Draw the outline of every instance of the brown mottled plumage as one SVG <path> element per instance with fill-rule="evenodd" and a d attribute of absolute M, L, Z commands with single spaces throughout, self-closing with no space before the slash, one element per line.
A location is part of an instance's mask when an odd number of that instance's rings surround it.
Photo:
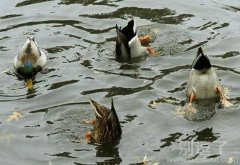
<path fill-rule="evenodd" d="M 95 101 L 90 99 L 89 100 L 89 101 L 95 113 L 96 118 L 96 122 L 94 125 L 94 127 L 91 133 L 91 141 L 98 142 L 110 142 L 120 138 L 122 132 L 118 117 L 115 110 L 113 103 L 113 101 L 112 99 L 111 105 L 111 109 L 109 109 L 101 105 Z"/>

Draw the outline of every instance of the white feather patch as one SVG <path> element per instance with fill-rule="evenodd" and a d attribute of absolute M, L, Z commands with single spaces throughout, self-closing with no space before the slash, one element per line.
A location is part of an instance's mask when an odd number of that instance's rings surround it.
<path fill-rule="evenodd" d="M 137 35 L 135 35 L 129 42 L 128 44 L 130 48 L 131 54 L 131 56 L 132 58 L 144 55 L 146 52 L 147 54 L 147 48 L 142 46 L 139 39 Z"/>

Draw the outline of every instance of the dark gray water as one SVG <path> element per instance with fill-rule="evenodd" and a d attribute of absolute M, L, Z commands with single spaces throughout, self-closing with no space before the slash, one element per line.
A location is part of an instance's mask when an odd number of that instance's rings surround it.
<path fill-rule="evenodd" d="M 1 0 L 0 21 L 0 72 L 7 70 L 13 72 L 13 59 L 25 41 L 27 36 L 35 36 L 38 43 L 47 55 L 48 62 L 45 70 L 37 75 L 34 84 L 34 92 L 28 92 L 24 86 L 24 81 L 18 80 L 14 74 L 1 73 L 0 90 L 0 164 L 9 165 L 21 164 L 28 165 L 105 164 L 134 164 L 141 163 L 146 154 L 150 164 L 156 163 L 165 164 L 224 164 L 228 163 L 240 164 L 240 142 L 239 111 L 240 49 L 239 45 L 240 35 L 240 2 L 236 0 L 209 1 L 205 0 L 198 1 L 184 0 L 161 1 L 149 0 L 108 1 L 84 0 L 79 1 L 69 0 Z M 197 49 L 200 44 L 210 57 L 223 86 L 230 89 L 229 97 L 234 106 L 226 109 L 216 106 L 210 120 L 199 122 L 190 121 L 180 115 L 176 114 L 178 106 L 183 106 L 186 99 L 185 93 L 186 83 L 191 64 Z M 151 57 L 130 65 L 122 64 L 114 61 L 114 50 L 115 24 L 124 26 L 130 18 L 135 18 L 141 31 L 152 30 L 156 33 L 156 37 L 152 45 L 155 50 L 160 50 L 161 54 L 157 57 Z M 88 102 L 88 97 L 110 107 L 110 98 L 114 98 L 115 105 L 122 127 L 123 133 L 119 144 L 87 144 L 84 139 L 85 133 L 92 127 L 81 123 L 83 119 L 93 118 L 93 112 Z M 8 121 L 9 117 L 14 111 L 23 115 L 17 120 Z"/>

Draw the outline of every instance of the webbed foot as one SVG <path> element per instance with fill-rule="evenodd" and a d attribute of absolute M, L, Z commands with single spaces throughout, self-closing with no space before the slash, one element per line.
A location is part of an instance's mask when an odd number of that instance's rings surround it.
<path fill-rule="evenodd" d="M 92 142 L 91 141 L 92 136 L 91 131 L 87 131 L 89 132 L 86 132 L 85 137 L 86 142 L 88 143 Z"/>
<path fill-rule="evenodd" d="M 27 79 L 25 83 L 25 87 L 26 86 L 28 90 L 32 90 L 33 88 L 32 79 Z"/>
<path fill-rule="evenodd" d="M 141 45 L 147 45 L 151 42 L 152 38 L 150 35 L 146 35 L 142 36 L 139 36 L 139 38 Z"/>

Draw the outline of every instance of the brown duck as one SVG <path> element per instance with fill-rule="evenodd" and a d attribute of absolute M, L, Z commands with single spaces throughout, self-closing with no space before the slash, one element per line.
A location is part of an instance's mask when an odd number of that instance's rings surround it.
<path fill-rule="evenodd" d="M 114 107 L 113 98 L 111 101 L 111 109 L 105 107 L 101 105 L 95 101 L 91 99 L 89 99 L 89 101 L 94 111 L 96 118 L 95 120 L 91 122 L 93 125 L 94 126 L 92 131 L 87 133 L 86 136 L 86 140 L 89 142 L 111 142 L 120 138 L 122 132 L 119 120 L 116 112 Z"/>

